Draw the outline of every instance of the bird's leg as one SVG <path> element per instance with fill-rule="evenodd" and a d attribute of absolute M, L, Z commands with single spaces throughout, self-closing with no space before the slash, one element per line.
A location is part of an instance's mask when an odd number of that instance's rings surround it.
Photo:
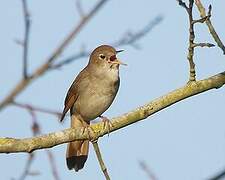
<path fill-rule="evenodd" d="M 107 117 L 103 116 L 99 116 L 100 119 L 101 117 L 103 124 L 103 131 L 106 127 L 107 128 L 108 136 L 109 136 L 110 131 L 113 127 L 113 125 L 109 119 Z"/>
<path fill-rule="evenodd" d="M 90 124 L 84 121 L 82 121 L 83 126 L 82 130 L 82 134 L 84 134 L 87 130 L 88 137 L 90 141 L 91 141 L 94 136 L 94 131 L 92 127 L 91 128 Z"/>

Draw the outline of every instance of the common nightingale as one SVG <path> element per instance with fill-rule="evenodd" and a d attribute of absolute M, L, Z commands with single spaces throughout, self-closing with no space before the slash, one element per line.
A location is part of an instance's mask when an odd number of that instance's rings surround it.
<path fill-rule="evenodd" d="M 78 75 L 73 82 L 67 93 L 65 100 L 63 113 L 62 114 L 61 121 L 63 120 L 67 112 L 70 110 L 71 120 L 71 127 L 80 127 L 87 128 L 89 125 L 91 120 L 93 120 L 98 117 L 104 117 L 100 115 L 102 115 L 109 107 L 112 103 L 117 93 L 119 86 L 120 82 L 119 73 L 119 65 L 124 64 L 116 58 L 117 53 L 123 50 L 117 51 L 112 47 L 108 45 L 102 45 L 98 47 L 91 53 L 89 61 L 87 65 Z M 68 169 L 73 169 L 77 171 L 83 168 L 88 156 L 89 143 L 88 139 L 83 141 L 77 141 L 71 142 L 67 145 L 66 160 Z"/>

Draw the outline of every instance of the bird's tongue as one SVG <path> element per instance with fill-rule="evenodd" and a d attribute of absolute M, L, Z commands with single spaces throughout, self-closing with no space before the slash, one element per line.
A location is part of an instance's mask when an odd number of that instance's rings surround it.
<path fill-rule="evenodd" d="M 126 65 L 128 65 L 124 63 L 117 59 L 116 55 L 114 55 L 110 57 L 110 62 L 114 64 Z"/>

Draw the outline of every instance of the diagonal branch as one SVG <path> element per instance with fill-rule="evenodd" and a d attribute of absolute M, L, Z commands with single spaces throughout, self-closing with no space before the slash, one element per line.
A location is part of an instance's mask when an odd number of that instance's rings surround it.
<path fill-rule="evenodd" d="M 184 86 L 154 100 L 149 103 L 134 110 L 119 117 L 111 119 L 113 126 L 110 130 L 110 132 L 115 131 L 144 119 L 155 113 L 189 97 L 199 94 L 212 89 L 222 87 L 225 83 L 225 71 L 209 78 L 191 83 Z M 76 140 L 80 140 L 89 139 L 89 136 L 87 132 L 85 134 L 81 128 L 71 128 L 62 131 L 36 137 L 30 138 L 21 139 L 9 138 L 0 138 L 0 153 L 31 152 L 38 149 L 50 148 L 57 145 L 69 142 Z M 92 125 L 91 126 L 95 134 L 91 139 L 96 139 L 103 136 L 103 135 L 108 134 L 108 130 L 103 128 L 103 123 L 97 123 Z"/>
<path fill-rule="evenodd" d="M 158 178 L 156 176 L 145 162 L 146 161 L 140 161 L 139 164 L 141 168 L 147 175 L 149 180 L 157 180 Z"/>
<path fill-rule="evenodd" d="M 138 31 L 133 33 L 134 32 L 128 32 L 118 40 L 114 42 L 110 43 L 113 47 L 116 47 L 125 45 L 129 45 L 133 47 L 137 48 L 137 44 L 136 46 L 137 41 L 144 37 L 145 36 L 150 32 L 163 20 L 163 16 L 162 15 L 158 15 L 152 20 L 144 27 Z M 63 66 L 73 62 L 74 61 L 81 58 L 86 57 L 90 55 L 91 51 L 86 51 L 82 48 L 79 53 L 70 56 L 62 60 L 58 63 L 51 66 L 51 69 L 57 69 L 62 67 Z"/>
<path fill-rule="evenodd" d="M 27 79 L 23 79 L 17 83 L 17 84 L 14 88 L 5 98 L 0 104 L 0 110 L 1 110 L 7 105 L 13 101 L 15 97 L 29 85 L 32 81 L 36 79 L 42 75 L 48 70 L 51 65 L 56 59 L 63 51 L 82 29 L 87 23 L 99 10 L 108 0 L 99 0 L 99 1 L 87 15 L 83 17 L 75 28 L 68 34 L 64 40 L 55 50 L 49 58 L 47 58 L 47 59 L 44 64 L 43 64 L 34 71 L 32 75 L 30 75 Z"/>

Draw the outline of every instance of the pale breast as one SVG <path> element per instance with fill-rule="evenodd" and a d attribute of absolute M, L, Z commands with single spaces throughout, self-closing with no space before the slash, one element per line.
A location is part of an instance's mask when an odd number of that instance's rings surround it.
<path fill-rule="evenodd" d="M 74 110 L 78 112 L 87 122 L 96 118 L 106 111 L 112 103 L 117 93 L 119 86 L 119 79 L 118 74 L 116 78 L 109 77 L 112 79 L 110 79 L 105 77 L 103 78 L 92 78 L 91 82 L 89 84 L 86 89 L 79 93 L 78 99 L 74 105 Z"/>

